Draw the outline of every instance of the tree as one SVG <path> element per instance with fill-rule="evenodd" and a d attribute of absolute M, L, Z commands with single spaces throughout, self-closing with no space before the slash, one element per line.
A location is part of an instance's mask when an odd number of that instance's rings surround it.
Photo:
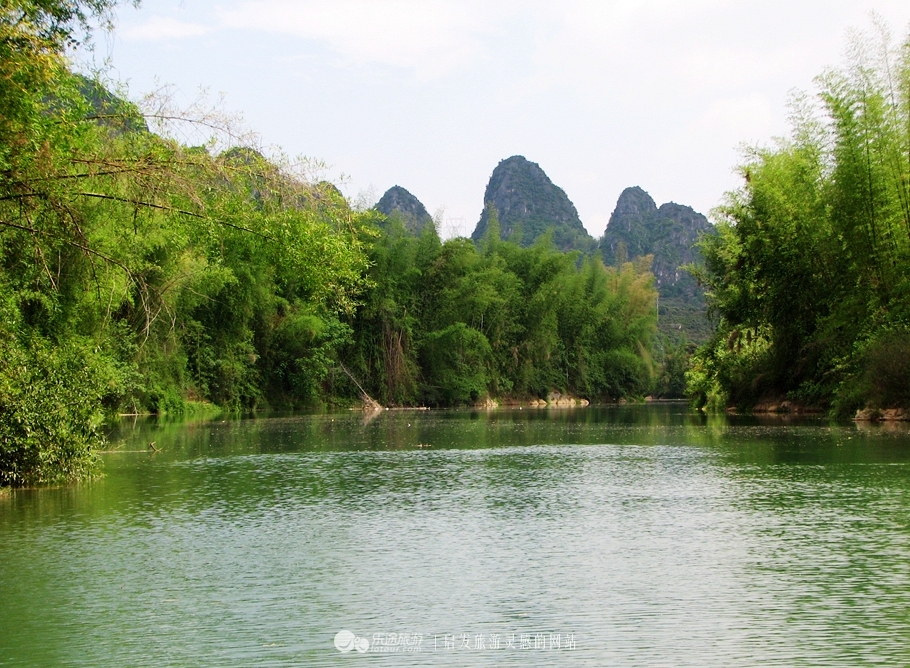
<path fill-rule="evenodd" d="M 369 218 L 352 210 L 334 186 L 303 178 L 287 160 L 268 160 L 250 146 L 239 145 L 217 152 L 215 142 L 193 148 L 149 130 L 138 107 L 109 93 L 100 84 L 70 73 L 61 52 L 81 28 L 113 9 L 113 3 L 41 3 L 7 5 L 0 15 L 1 49 L 12 57 L 0 86 L 0 299 L 0 433 L 0 484 L 38 484 L 80 477 L 91 469 L 92 451 L 104 441 L 98 428 L 104 410 L 183 411 L 190 400 L 214 402 L 226 408 L 252 407 L 266 399 L 299 403 L 318 401 L 336 360 L 336 350 L 350 338 L 350 328 L 341 321 L 355 312 L 359 292 L 366 286 L 363 230 Z M 67 377 L 78 383 L 78 393 L 65 386 Z"/>
<path fill-rule="evenodd" d="M 878 37 L 854 36 L 849 64 L 818 77 L 819 93 L 814 100 L 802 94 L 793 101 L 792 137 L 772 147 L 751 149 L 741 170 L 745 184 L 717 211 L 719 234 L 701 242 L 707 266 L 699 277 L 708 286 L 710 305 L 721 318 L 718 333 L 697 355 L 689 383 L 698 400 L 747 406 L 767 397 L 782 397 L 817 405 L 837 405 L 846 413 L 869 401 L 899 404 L 898 399 L 873 398 L 862 381 L 880 346 L 895 347 L 895 341 L 910 341 L 910 277 L 910 134 L 910 39 L 899 49 L 891 48 L 886 31 L 879 25 Z"/>

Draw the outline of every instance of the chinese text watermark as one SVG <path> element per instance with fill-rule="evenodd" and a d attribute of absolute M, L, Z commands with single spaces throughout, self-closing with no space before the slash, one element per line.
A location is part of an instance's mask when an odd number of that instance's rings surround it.
<path fill-rule="evenodd" d="M 500 650 L 507 651 L 534 651 L 573 650 L 577 649 L 575 633 L 536 632 L 532 633 L 438 633 L 378 632 L 361 637 L 348 630 L 341 630 L 335 637 L 335 646 L 340 652 L 345 653 L 355 650 L 360 653 L 398 653 L 464 651 Z"/>

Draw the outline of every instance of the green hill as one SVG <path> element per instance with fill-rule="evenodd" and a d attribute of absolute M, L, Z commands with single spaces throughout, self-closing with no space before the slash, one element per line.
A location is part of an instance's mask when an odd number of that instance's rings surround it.
<path fill-rule="evenodd" d="M 658 207 L 648 193 L 639 187 L 631 187 L 622 192 L 599 245 L 605 264 L 616 264 L 629 259 L 650 254 L 654 257 L 652 267 L 659 293 L 659 329 L 675 339 L 684 334 L 690 341 L 703 342 L 710 334 L 703 291 L 692 276 L 679 267 L 700 261 L 700 253 L 695 245 L 700 235 L 713 233 L 714 228 L 702 214 L 696 212 L 690 207 L 674 203 L 666 203 Z"/>
<path fill-rule="evenodd" d="M 390 219 L 399 219 L 407 230 L 418 236 L 427 225 L 433 225 L 434 221 L 423 204 L 416 197 L 403 187 L 396 185 L 386 191 L 374 208 Z"/>
<path fill-rule="evenodd" d="M 579 250 L 590 253 L 596 249 L 596 242 L 587 232 L 579 218 L 577 210 L 564 191 L 553 183 L 537 163 L 530 162 L 522 156 L 513 156 L 500 162 L 492 173 L 484 194 L 484 210 L 472 235 L 474 241 L 480 240 L 487 231 L 491 204 L 498 214 L 501 238 L 526 247 L 552 227 L 554 244 L 561 250 Z"/>

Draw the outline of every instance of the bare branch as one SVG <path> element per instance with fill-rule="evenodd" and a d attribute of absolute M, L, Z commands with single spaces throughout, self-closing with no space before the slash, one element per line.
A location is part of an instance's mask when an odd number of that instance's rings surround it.
<path fill-rule="evenodd" d="M 36 236 L 43 236 L 66 243 L 87 253 L 98 257 L 107 262 L 119 267 L 125 271 L 130 277 L 134 277 L 134 273 L 125 265 L 119 261 L 107 255 L 89 247 L 69 239 L 64 238 L 48 232 L 6 221 L 0 219 L 0 226 L 3 226 L 28 232 Z"/>
<path fill-rule="evenodd" d="M 88 197 L 121 202 L 131 204 L 135 206 L 167 211 L 184 215 L 212 222 L 256 235 L 269 240 L 274 240 L 273 238 L 251 229 L 222 220 L 212 219 L 200 214 L 175 207 L 157 204 L 145 201 L 119 197 L 102 193 L 81 192 L 77 195 Z"/>

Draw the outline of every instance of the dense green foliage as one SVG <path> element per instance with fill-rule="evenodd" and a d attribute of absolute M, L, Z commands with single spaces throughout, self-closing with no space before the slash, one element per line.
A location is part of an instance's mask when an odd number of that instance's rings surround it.
<path fill-rule="evenodd" d="M 707 266 L 701 277 L 708 286 L 712 306 L 721 318 L 716 337 L 700 352 L 689 376 L 691 392 L 702 402 L 748 406 L 767 398 L 784 397 L 806 404 L 832 405 L 845 415 L 864 405 L 879 407 L 908 406 L 910 343 L 910 40 L 894 51 L 883 37 L 876 41 L 856 38 L 849 66 L 820 76 L 818 99 L 800 97 L 794 104 L 792 137 L 770 148 L 754 149 L 741 169 L 745 184 L 720 211 L 719 234 L 702 242 Z"/>
<path fill-rule="evenodd" d="M 606 269 L 601 261 L 557 252 L 548 236 L 529 248 L 501 242 L 495 215 L 480 248 L 466 238 L 441 242 L 431 220 L 418 232 L 376 211 L 354 211 L 333 185 L 303 178 L 284 161 L 274 161 L 226 135 L 195 148 L 148 129 L 155 119 L 94 81 L 72 74 L 62 53 L 77 32 L 112 8 L 110 3 L 21 2 L 0 12 L 2 68 L 0 79 L 0 486 L 62 483 L 92 474 L 106 414 L 122 412 L 182 413 L 210 405 L 234 410 L 357 402 L 363 389 L 387 404 L 457 405 L 501 397 L 542 397 L 552 390 L 597 399 L 642 395 L 651 388 L 655 372 L 651 358 L 655 295 L 645 261 Z"/>
<path fill-rule="evenodd" d="M 98 428 L 103 411 L 183 411 L 194 398 L 227 407 L 256 406 L 269 394 L 313 400 L 333 364 L 326 352 L 351 333 L 341 320 L 353 314 L 367 264 L 360 237 L 369 217 L 354 213 L 333 187 L 309 183 L 250 150 L 237 148 L 217 153 L 206 147 L 191 148 L 147 131 L 138 109 L 70 72 L 62 51 L 90 18 L 110 9 L 110 3 L 17 3 L 0 12 L 0 268 L 0 486 L 58 482 L 84 476 L 92 466 L 91 450 L 102 442 Z"/>
<path fill-rule="evenodd" d="M 373 289 L 368 292 L 354 328 L 357 342 L 347 357 L 383 403 L 446 405 L 475 402 L 491 397 L 539 398 L 554 390 L 596 400 L 641 395 L 650 389 L 654 372 L 650 352 L 655 320 L 653 280 L 645 264 L 606 268 L 599 259 L 557 252 L 547 236 L 528 248 L 499 240 L 495 214 L 488 234 L 478 246 L 461 237 L 442 243 L 431 226 L 417 238 L 395 224 L 371 247 Z"/>

